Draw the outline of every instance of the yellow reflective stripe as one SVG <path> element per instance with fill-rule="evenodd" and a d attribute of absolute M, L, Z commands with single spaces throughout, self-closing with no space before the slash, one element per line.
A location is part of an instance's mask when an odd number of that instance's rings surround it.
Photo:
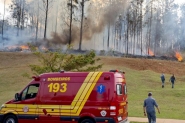
<path fill-rule="evenodd" d="M 71 104 L 72 105 L 39 105 L 15 104 L 5 104 L 6 107 L 1 110 L 5 112 L 5 115 L 8 112 L 15 112 L 16 115 L 18 113 L 16 112 L 17 110 L 19 114 L 37 114 L 37 113 L 45 115 L 43 112 L 43 109 L 47 109 L 46 110 L 48 114 L 56 115 L 60 115 L 58 114 L 65 116 L 73 115 L 74 116 L 79 116 L 80 113 L 88 99 L 91 93 L 95 86 L 102 74 L 102 72 L 90 72 L 85 79 L 83 83 L 77 93 L 74 99 Z M 23 108 L 26 106 L 27 106 L 29 110 L 28 111 L 27 113 L 23 112 Z M 54 111 L 50 110 L 53 109 L 54 109 Z M 12 110 L 12 108 L 14 109 L 16 110 Z"/>
<path fill-rule="evenodd" d="M 79 98 L 79 100 L 75 102 L 76 104 L 73 109 L 74 110 L 64 110 L 63 112 L 63 110 L 60 112 L 64 113 L 62 112 L 68 113 L 66 112 L 71 113 L 75 113 L 76 114 L 80 106 L 84 101 L 84 99 L 92 84 L 96 77 L 97 77 L 98 73 L 99 72 L 97 72 L 93 73 L 93 74 L 89 81 L 88 80 L 88 84 L 87 82 L 86 85 L 85 89 L 84 89 L 82 94 Z"/>
<path fill-rule="evenodd" d="M 73 108 L 69 105 L 62 105 L 61 104 L 60 109 L 65 110 L 71 110 Z"/>
<path fill-rule="evenodd" d="M 78 100 L 83 92 L 85 87 L 86 87 L 87 83 L 88 81 L 89 83 L 89 81 L 94 73 L 95 72 L 90 72 L 85 79 L 83 83 L 75 97 L 72 103 L 71 102 L 71 106 L 75 106 Z"/>
<path fill-rule="evenodd" d="M 34 112 L 38 109 L 34 108 L 36 109 L 30 109 L 29 107 L 28 112 Z M 17 112 L 23 112 L 23 109 L 16 109 Z"/>
<path fill-rule="evenodd" d="M 16 108 L 16 104 L 5 104 L 5 108 Z"/>
<path fill-rule="evenodd" d="M 99 79 L 102 74 L 102 72 L 99 72 L 97 76 L 92 84 L 92 85 L 89 90 L 85 98 L 86 102 L 89 97 L 91 93 Z"/>
<path fill-rule="evenodd" d="M 74 113 L 78 115 L 78 112 L 82 112 L 81 111 L 84 106 L 84 105 L 86 102 L 87 101 L 86 98 L 89 97 L 90 94 L 88 94 L 89 90 L 91 94 L 92 90 L 91 90 L 93 82 L 95 81 L 99 72 L 95 72 L 93 76 L 90 80 L 89 83 L 88 83 L 86 88 L 85 89 L 85 93 L 84 91 L 83 95 L 81 99 L 84 101 L 80 101 L 80 104 L 77 110 L 78 111 Z M 94 88 L 94 87 L 93 86 L 93 88 Z M 78 106 L 78 105 L 77 104 L 77 106 Z"/>
<path fill-rule="evenodd" d="M 95 72 L 93 76 L 92 77 L 84 90 L 84 92 L 83 92 L 81 97 L 79 98 L 82 100 L 84 100 L 85 97 L 87 92 L 88 92 L 91 87 L 92 84 L 98 74 L 98 72 Z"/>
<path fill-rule="evenodd" d="M 13 108 L 2 108 L 1 111 L 5 111 L 4 112 L 9 110 L 13 110 Z"/>
<path fill-rule="evenodd" d="M 77 112 L 77 115 L 79 115 L 85 104 L 89 97 L 97 82 L 102 74 L 102 72 L 98 72 L 100 73 L 96 73 L 98 74 L 94 81 L 93 82 L 91 86 L 86 95 L 86 97 L 85 97 L 83 102 L 82 103 L 82 104 Z"/>
<path fill-rule="evenodd" d="M 6 110 L 8 111 L 4 112 L 4 114 L 10 113 L 17 114 L 19 114 L 14 110 Z"/>

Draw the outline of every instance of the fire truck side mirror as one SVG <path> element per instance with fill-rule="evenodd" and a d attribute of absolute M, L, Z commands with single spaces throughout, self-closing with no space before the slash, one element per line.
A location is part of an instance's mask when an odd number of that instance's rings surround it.
<path fill-rule="evenodd" d="M 19 101 L 20 100 L 20 96 L 19 93 L 16 93 L 15 96 L 15 101 Z"/>

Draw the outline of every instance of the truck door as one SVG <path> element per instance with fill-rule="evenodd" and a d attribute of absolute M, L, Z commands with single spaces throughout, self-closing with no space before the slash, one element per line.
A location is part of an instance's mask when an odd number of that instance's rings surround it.
<path fill-rule="evenodd" d="M 123 119 L 127 118 L 128 116 L 128 106 L 127 93 L 127 87 L 125 83 L 123 85 L 123 101 L 121 109 L 122 107 L 123 109 Z"/>
<path fill-rule="evenodd" d="M 42 85 L 42 87 L 40 99 L 40 104 L 38 105 L 39 111 L 39 123 L 59 123 L 60 121 L 60 117 L 59 106 L 60 106 L 57 102 L 57 100 L 60 100 L 60 98 L 58 98 L 59 93 L 58 90 L 59 86 L 57 85 L 61 85 L 57 82 L 43 82 Z"/>
<path fill-rule="evenodd" d="M 120 83 L 116 85 L 117 95 L 117 99 L 119 103 L 118 104 L 118 108 L 117 112 L 118 110 L 118 115 L 117 119 L 119 122 L 126 119 L 128 117 L 128 113 L 127 104 L 128 103 L 127 100 L 127 94 L 126 83 Z"/>
<path fill-rule="evenodd" d="M 20 93 L 17 101 L 15 101 L 15 104 L 17 104 L 17 108 L 16 110 L 18 114 L 17 116 L 19 121 L 19 123 L 31 123 L 35 122 L 33 123 L 38 123 L 38 114 L 37 101 L 37 97 L 39 90 L 39 84 L 31 84 L 29 85 Z"/>

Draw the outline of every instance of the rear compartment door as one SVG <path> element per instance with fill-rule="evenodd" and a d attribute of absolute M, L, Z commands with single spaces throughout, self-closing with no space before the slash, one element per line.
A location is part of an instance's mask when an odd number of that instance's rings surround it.
<path fill-rule="evenodd" d="M 128 117 L 128 113 L 127 104 L 128 103 L 127 100 L 127 88 L 125 83 L 118 83 L 120 84 L 116 84 L 117 98 L 118 103 L 118 107 L 117 111 L 118 117 L 117 116 L 118 121 L 120 121 L 124 120 Z"/>

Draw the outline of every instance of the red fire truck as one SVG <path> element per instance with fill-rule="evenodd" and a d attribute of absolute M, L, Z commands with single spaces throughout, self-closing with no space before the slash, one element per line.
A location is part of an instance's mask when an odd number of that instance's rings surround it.
<path fill-rule="evenodd" d="M 108 72 L 66 72 L 64 71 L 52 73 L 45 73 L 33 78 L 33 80 L 19 93 L 15 93 L 15 98 L 2 105 L 0 109 L 0 123 L 123 123 L 127 122 L 128 113 L 127 106 L 127 90 L 125 77 L 123 72 L 120 72 L 116 70 L 112 70 Z"/>

